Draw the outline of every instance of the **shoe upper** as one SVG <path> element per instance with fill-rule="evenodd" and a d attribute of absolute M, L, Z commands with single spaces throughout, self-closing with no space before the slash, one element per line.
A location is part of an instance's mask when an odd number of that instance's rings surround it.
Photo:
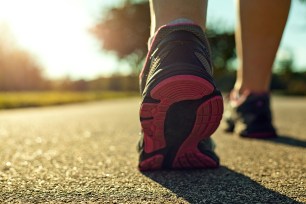
<path fill-rule="evenodd" d="M 182 67 L 182 72 L 186 72 L 186 67 L 195 67 L 199 71 L 211 78 L 212 70 L 209 45 L 206 37 L 201 27 L 193 24 L 185 24 L 181 25 L 169 25 L 161 27 L 156 33 L 150 45 L 145 64 L 140 75 L 140 90 L 143 95 L 147 85 L 155 79 L 157 74 L 165 76 L 170 72 L 171 67 Z M 176 68 L 176 74 L 180 74 L 179 68 Z M 171 69 L 171 73 L 175 73 Z"/>
<path fill-rule="evenodd" d="M 272 113 L 270 107 L 270 97 L 268 93 L 258 94 L 252 93 L 248 93 L 241 97 L 241 99 L 236 100 L 230 99 L 226 114 L 225 113 L 225 118 L 229 126 L 228 127 L 227 131 L 231 132 L 234 127 L 229 127 L 237 122 L 241 122 L 244 126 L 244 129 L 240 133 L 241 136 L 246 137 L 275 137 L 276 133 L 275 129 L 272 123 Z"/>

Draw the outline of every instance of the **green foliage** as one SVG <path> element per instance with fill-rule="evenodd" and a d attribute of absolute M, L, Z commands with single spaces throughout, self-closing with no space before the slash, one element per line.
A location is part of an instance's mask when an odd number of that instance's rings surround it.
<path fill-rule="evenodd" d="M 125 75 L 115 74 L 110 77 L 99 77 L 95 79 L 86 81 L 87 80 L 77 80 L 73 81 L 68 78 L 62 80 L 54 81 L 53 84 L 53 90 L 62 91 L 85 91 L 83 92 L 90 91 L 117 91 L 138 92 L 139 90 L 139 85 L 138 76 L 134 75 Z"/>
<path fill-rule="evenodd" d="M 211 48 L 212 52 L 212 55 L 213 65 L 217 75 L 220 73 L 224 73 L 224 69 L 226 69 L 229 61 L 234 59 L 236 58 L 235 47 L 235 38 L 234 33 L 218 33 L 216 30 L 208 28 L 207 33 Z"/>
<path fill-rule="evenodd" d="M 288 95 L 306 95 L 306 72 L 288 72 L 279 76 L 285 85 L 284 93 Z"/>
<path fill-rule="evenodd" d="M 67 104 L 72 103 L 92 101 L 98 100 L 102 100 L 127 97 L 138 96 L 138 93 L 132 92 L 116 92 L 106 91 L 100 92 L 102 91 L 93 92 L 95 91 L 79 92 L 62 92 L 51 91 L 47 92 L 0 92 L 0 109 L 24 108 L 27 107 L 37 107 L 55 105 Z"/>

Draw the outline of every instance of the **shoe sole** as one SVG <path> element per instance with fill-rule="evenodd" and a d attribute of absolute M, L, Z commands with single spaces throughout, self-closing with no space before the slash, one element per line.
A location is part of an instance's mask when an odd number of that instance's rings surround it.
<path fill-rule="evenodd" d="M 275 130 L 263 131 L 258 131 L 248 132 L 244 130 L 245 131 L 241 131 L 238 133 L 240 137 L 246 138 L 257 139 L 269 139 L 276 138 L 278 137 L 276 132 Z M 226 128 L 223 130 L 227 133 L 232 134 L 236 133 L 235 131 L 236 123 L 238 123 L 230 119 L 226 119 L 228 120 L 225 120 Z"/>
<path fill-rule="evenodd" d="M 200 141 L 210 137 L 219 126 L 223 112 L 223 100 L 221 94 L 217 93 L 213 85 L 208 81 L 200 77 L 192 75 L 179 75 L 167 78 L 156 85 L 149 93 L 151 98 L 159 102 L 143 102 L 140 109 L 141 124 L 144 136 L 144 143 L 142 159 L 139 164 L 139 169 L 142 171 L 163 169 L 164 168 L 178 169 L 195 168 L 214 168 L 218 167 L 219 163 L 210 157 L 200 152 L 197 147 Z"/>

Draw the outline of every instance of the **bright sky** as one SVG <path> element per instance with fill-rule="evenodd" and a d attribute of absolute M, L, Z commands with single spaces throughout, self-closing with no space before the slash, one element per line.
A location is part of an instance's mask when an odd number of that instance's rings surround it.
<path fill-rule="evenodd" d="M 126 64 L 119 62 L 116 57 L 101 51 L 99 43 L 88 31 L 95 23 L 99 16 L 103 14 L 102 9 L 122 1 L 120 0 L 29 0 L 25 1 L 15 0 L 0 0 L 0 22 L 7 24 L 10 28 L 19 45 L 25 48 L 35 55 L 41 64 L 44 66 L 46 75 L 52 78 L 56 78 L 69 75 L 73 78 L 85 78 L 90 79 L 102 74 L 109 74 L 115 71 L 123 71 L 127 70 Z M 298 0 L 293 0 L 293 4 L 288 24 L 284 36 L 280 51 L 289 48 L 294 52 L 297 65 L 306 69 L 306 31 L 306 20 L 306 6 L 300 4 Z M 233 28 L 235 17 L 234 5 L 233 1 L 221 0 L 210 0 L 208 12 L 208 24 L 218 21 L 224 22 L 229 28 Z"/>

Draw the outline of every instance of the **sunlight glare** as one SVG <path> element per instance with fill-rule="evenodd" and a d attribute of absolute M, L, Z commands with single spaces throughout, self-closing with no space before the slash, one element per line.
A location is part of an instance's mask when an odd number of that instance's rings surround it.
<path fill-rule="evenodd" d="M 48 1 L 34 0 L 21 1 L 17 0 L 0 0 L 0 21 L 6 22 L 12 31 L 14 36 L 17 40 L 18 44 L 33 53 L 47 70 L 47 75 L 54 77 L 62 75 L 63 68 L 68 74 L 77 75 L 80 77 L 89 77 L 90 73 L 89 69 L 99 69 L 103 72 L 107 72 L 107 67 L 115 66 L 114 59 L 109 59 L 101 54 L 101 52 L 98 41 L 87 31 L 93 25 L 94 20 L 85 8 L 84 1 L 80 0 L 50 0 Z"/>

